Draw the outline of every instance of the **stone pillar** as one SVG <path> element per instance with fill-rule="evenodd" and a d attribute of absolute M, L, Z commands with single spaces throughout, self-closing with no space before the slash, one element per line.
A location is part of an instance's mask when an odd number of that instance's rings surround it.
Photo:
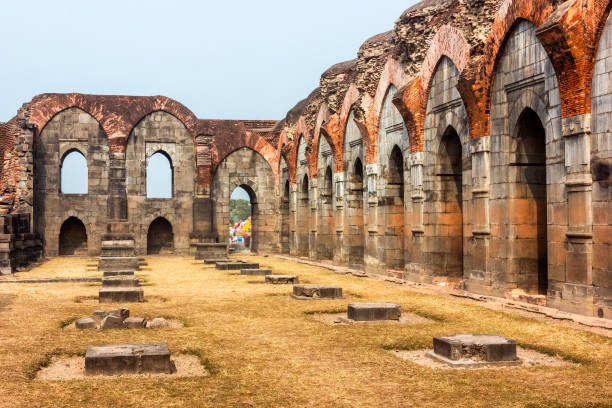
<path fill-rule="evenodd" d="M 107 216 L 109 220 L 127 220 L 128 212 L 126 182 L 125 153 L 119 153 L 109 152 L 109 190 L 107 212 Z"/>
<path fill-rule="evenodd" d="M 366 167 L 367 189 L 367 206 L 364 210 L 367 229 L 367 234 L 365 238 L 364 259 L 364 266 L 367 272 L 378 272 L 378 267 L 381 262 L 378 253 L 377 243 L 379 230 L 377 183 L 378 175 L 378 168 L 377 164 L 368 164 Z"/>
<path fill-rule="evenodd" d="M 344 198 L 345 183 L 346 183 L 344 172 L 339 172 L 334 174 L 334 196 L 335 202 L 333 203 L 334 207 L 334 220 L 335 232 L 334 258 L 333 260 L 335 264 L 343 264 L 347 262 L 346 247 L 344 241 L 344 219 L 345 215 L 344 210 L 345 203 Z"/>
<path fill-rule="evenodd" d="M 491 235 L 491 230 L 489 218 L 490 176 L 490 136 L 470 140 L 470 152 L 472 159 L 472 203 L 473 207 L 472 214 L 472 227 L 473 249 L 471 254 L 472 266 L 471 270 L 464 270 L 464 280 L 466 289 L 481 293 L 491 293 L 493 282 L 489 268 L 489 250 Z"/>
<path fill-rule="evenodd" d="M 290 227 L 289 225 L 290 233 L 290 255 L 296 256 L 298 254 L 297 241 L 297 227 L 296 229 L 297 221 L 297 184 L 290 184 L 290 196 L 289 200 L 290 212 Z"/>
<path fill-rule="evenodd" d="M 562 131 L 565 143 L 565 168 L 566 172 L 565 185 L 567 193 L 568 221 L 566 236 L 565 273 L 564 281 L 552 280 L 549 276 L 548 297 L 548 305 L 567 311 L 593 316 L 594 292 L 592 277 L 593 219 L 592 212 L 592 177 L 590 173 L 590 149 L 591 118 L 589 114 L 562 119 Z M 549 257 L 556 255 L 549 253 Z"/>
<path fill-rule="evenodd" d="M 317 249 L 318 229 L 319 218 L 318 215 L 318 201 L 319 197 L 318 190 L 318 180 L 316 177 L 312 177 L 312 179 L 309 179 L 309 192 L 310 221 L 309 226 L 310 226 L 309 237 L 309 259 L 317 259 L 317 254 L 316 247 Z"/>
<path fill-rule="evenodd" d="M 421 152 L 413 153 L 408 156 L 408 164 L 410 168 L 412 190 L 410 196 L 412 204 L 412 215 L 411 225 L 412 243 L 410 249 L 410 260 L 407 265 L 406 274 L 406 279 L 412 281 L 419 282 L 431 280 L 425 276 L 423 253 L 424 237 L 425 233 L 424 224 L 424 201 L 425 197 L 423 188 L 424 154 Z"/>

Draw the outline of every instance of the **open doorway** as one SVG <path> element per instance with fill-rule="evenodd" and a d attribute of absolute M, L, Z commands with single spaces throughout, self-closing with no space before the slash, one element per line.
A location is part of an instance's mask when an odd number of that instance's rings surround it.
<path fill-rule="evenodd" d="M 169 221 L 162 217 L 158 217 L 150 224 L 147 236 L 147 255 L 156 254 L 172 254 L 174 249 L 174 244 L 172 226 Z"/>
<path fill-rule="evenodd" d="M 256 251 L 256 244 L 253 233 L 254 229 L 254 219 L 253 215 L 254 199 L 254 192 L 249 186 L 238 186 L 233 191 L 230 197 L 229 210 L 229 224 L 230 246 L 234 251 Z"/>
<path fill-rule="evenodd" d="M 85 226 L 82 221 L 75 217 L 69 217 L 62 225 L 60 229 L 59 242 L 59 255 L 72 255 L 79 256 L 87 255 L 88 251 L 87 240 L 87 234 Z"/>

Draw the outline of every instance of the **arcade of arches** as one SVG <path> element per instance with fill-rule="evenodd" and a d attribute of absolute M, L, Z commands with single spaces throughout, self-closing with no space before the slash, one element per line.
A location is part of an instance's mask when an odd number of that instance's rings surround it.
<path fill-rule="evenodd" d="M 230 196 L 238 186 L 247 192 L 252 208 L 252 250 L 315 259 L 416 282 L 453 285 L 472 292 L 497 296 L 519 296 L 560 310 L 612 318 L 612 18 L 608 15 L 612 2 L 583 1 L 572 4 L 549 0 L 489 2 L 478 10 L 454 0 L 455 8 L 442 15 L 433 1 L 406 10 L 392 30 L 364 42 L 356 59 L 335 65 L 322 74 L 320 87 L 289 111 L 284 120 L 239 121 L 198 119 L 184 105 L 164 97 L 128 97 L 71 94 L 43 94 L 22 107 L 14 119 L 0 125 L 0 138 L 4 161 L 0 207 L 5 235 L 15 244 L 1 256 L 3 271 L 14 269 L 25 258 L 14 248 L 26 248 L 29 255 L 99 255 L 103 238 L 115 230 L 134 239 L 136 254 L 193 254 L 198 244 L 229 242 Z M 69 157 L 80 160 L 79 190 L 67 190 L 70 163 Z M 163 179 L 148 167 L 159 158 L 166 164 Z M 152 191 L 163 182 L 166 187 L 159 195 Z M 478 30 L 464 21 L 479 22 Z"/>

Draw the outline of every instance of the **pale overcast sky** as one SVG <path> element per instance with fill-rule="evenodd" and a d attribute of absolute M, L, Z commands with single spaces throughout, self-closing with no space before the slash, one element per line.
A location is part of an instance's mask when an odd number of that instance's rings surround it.
<path fill-rule="evenodd" d="M 378 0 L 309 0 L 302 2 L 272 0 L 268 1 L 124 0 L 87 1 L 83 0 L 41 0 L 17 1 L 2 0 L 0 34 L 0 121 L 7 121 L 15 115 L 18 108 L 37 94 L 53 92 L 73 92 L 97 94 L 164 95 L 179 101 L 201 118 L 240 119 L 282 119 L 286 112 L 318 86 L 320 75 L 333 64 L 355 58 L 360 45 L 371 36 L 390 30 L 399 16 L 418 1 Z M 63 180 L 62 187 L 68 190 L 82 191 L 78 181 Z M 80 161 L 76 160 L 65 169 L 69 175 L 79 171 Z M 162 183 L 151 183 L 150 190 Z M 154 194 L 165 195 L 161 188 Z"/>

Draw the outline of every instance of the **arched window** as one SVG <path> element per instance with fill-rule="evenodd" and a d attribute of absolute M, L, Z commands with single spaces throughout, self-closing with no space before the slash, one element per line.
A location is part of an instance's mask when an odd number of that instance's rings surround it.
<path fill-rule="evenodd" d="M 88 168 L 86 159 L 80 151 L 76 150 L 70 150 L 63 158 L 61 162 L 60 189 L 61 193 L 66 194 L 88 194 Z"/>
<path fill-rule="evenodd" d="M 173 195 L 173 171 L 170 159 L 164 152 L 160 151 L 153 154 L 149 159 L 147 166 L 146 184 L 147 194 L 147 198 L 171 198 Z"/>

